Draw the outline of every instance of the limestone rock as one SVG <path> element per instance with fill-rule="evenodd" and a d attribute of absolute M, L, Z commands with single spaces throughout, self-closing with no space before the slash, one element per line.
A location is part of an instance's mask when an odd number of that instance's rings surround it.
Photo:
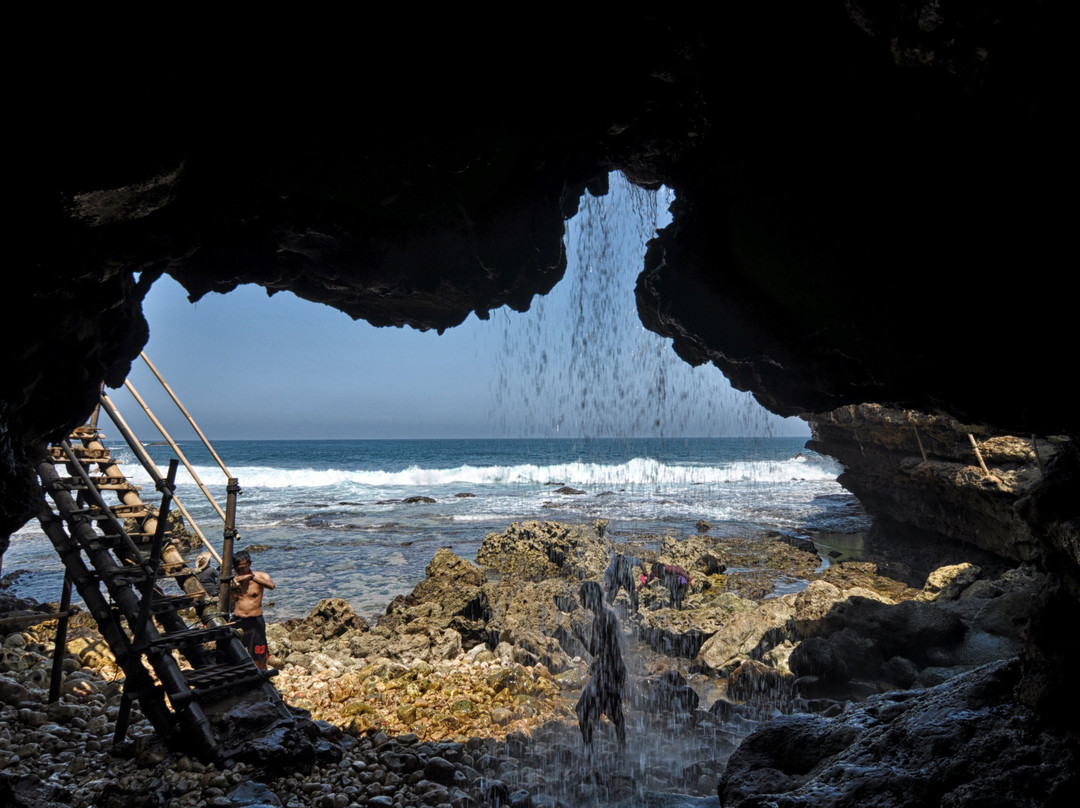
<path fill-rule="evenodd" d="M 639 637 L 659 652 L 674 656 L 694 658 L 709 638 L 722 631 L 740 615 L 756 608 L 754 603 L 731 592 L 722 592 L 694 608 L 679 610 L 667 608 L 638 611 L 636 626 Z"/>
<path fill-rule="evenodd" d="M 964 590 L 979 578 L 981 570 L 970 562 L 957 565 L 948 565 L 934 570 L 928 578 L 921 594 L 917 597 L 921 600 L 937 599 L 950 600 L 958 599 L 962 594 Z"/>
<path fill-rule="evenodd" d="M 477 557 L 477 563 L 505 575 L 510 573 L 521 579 L 537 581 L 552 577 L 567 576 L 581 580 L 599 580 L 608 564 L 608 545 L 601 543 L 595 526 L 572 525 L 550 522 L 529 521 L 522 523 L 514 523 L 501 534 L 491 533 L 486 536 Z"/>
<path fill-rule="evenodd" d="M 795 596 L 785 596 L 763 603 L 755 608 L 739 612 L 704 643 L 695 658 L 695 663 L 706 670 L 722 674 L 728 673 L 744 661 L 763 654 L 787 638 L 789 621 L 795 616 Z"/>
<path fill-rule="evenodd" d="M 349 603 L 341 598 L 328 598 L 319 601 L 306 618 L 290 621 L 285 626 L 290 633 L 298 633 L 303 637 L 309 638 L 322 642 L 338 638 L 351 631 L 363 632 L 369 630 L 366 621 L 356 615 Z"/>

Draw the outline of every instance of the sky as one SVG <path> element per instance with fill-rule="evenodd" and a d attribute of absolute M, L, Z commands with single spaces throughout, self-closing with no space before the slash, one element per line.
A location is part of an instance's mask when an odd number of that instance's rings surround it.
<path fill-rule="evenodd" d="M 151 333 L 145 352 L 211 440 L 238 439 L 552 437 L 679 437 L 810 436 L 806 423 L 798 419 L 782 419 L 765 411 L 748 395 L 733 390 L 715 366 L 692 368 L 677 357 L 668 341 L 646 330 L 639 322 L 632 293 L 647 241 L 668 219 L 669 191 L 644 192 L 614 175 L 609 195 L 586 199 L 566 230 L 568 266 L 564 279 L 523 313 L 497 308 L 486 322 L 473 316 L 441 335 L 407 328 L 375 328 L 324 305 L 308 302 L 284 292 L 269 296 L 260 286 L 244 286 L 226 295 L 210 294 L 191 305 L 180 285 L 165 275 L 154 284 L 143 305 Z M 129 380 L 177 440 L 192 436 L 143 362 L 137 359 Z M 160 438 L 126 391 L 108 391 L 142 441 Z"/>

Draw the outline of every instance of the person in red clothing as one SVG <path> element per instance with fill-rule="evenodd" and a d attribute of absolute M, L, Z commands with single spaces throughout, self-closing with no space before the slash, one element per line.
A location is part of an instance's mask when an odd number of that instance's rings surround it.
<path fill-rule="evenodd" d="M 658 579 L 668 589 L 670 596 L 669 607 L 677 609 L 681 609 L 687 589 L 692 588 L 694 584 L 689 573 L 680 566 L 664 564 L 655 561 L 651 567 L 649 576 L 636 587 L 639 591 L 654 579 Z"/>
<path fill-rule="evenodd" d="M 246 551 L 239 551 L 233 557 L 235 564 L 235 576 L 231 584 L 232 596 L 234 600 L 232 610 L 237 625 L 243 633 L 243 640 L 257 667 L 266 670 L 268 663 L 268 649 L 263 611 L 263 592 L 267 589 L 275 589 L 275 584 L 270 575 L 264 572 L 252 570 L 250 554 Z"/>

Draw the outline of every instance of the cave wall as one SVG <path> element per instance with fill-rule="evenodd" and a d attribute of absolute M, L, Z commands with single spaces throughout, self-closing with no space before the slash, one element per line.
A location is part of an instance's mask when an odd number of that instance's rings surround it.
<path fill-rule="evenodd" d="M 787 415 L 876 401 L 1023 433 L 1076 435 L 1076 422 L 1057 381 L 1074 362 L 1069 317 L 1076 303 L 1058 287 L 1064 213 L 1053 194 L 1064 162 L 1062 21 L 1043 3 L 848 2 L 790 8 L 727 7 L 715 22 L 664 11 L 627 18 L 589 13 L 492 28 L 453 18 L 418 21 L 401 11 L 362 33 L 300 19 L 266 37 L 241 37 L 242 28 L 173 36 L 167 31 L 131 35 L 85 30 L 53 37 L 41 55 L 48 67 L 23 74 L 20 152 L 31 178 L 10 221 L 31 248 L 18 304 L 34 325 L 17 333 L 0 399 L 0 537 L 33 516 L 36 493 L 30 465 L 43 444 L 87 417 L 100 381 L 116 386 L 147 337 L 139 302 L 155 278 L 169 272 L 193 298 L 252 282 L 321 302 L 376 324 L 443 329 L 503 305 L 524 310 L 563 275 L 562 230 L 585 188 L 601 193 L 611 169 L 648 188 L 667 183 L 676 192 L 673 223 L 651 243 L 637 290 L 640 316 L 690 363 L 711 362 L 773 411 Z"/>

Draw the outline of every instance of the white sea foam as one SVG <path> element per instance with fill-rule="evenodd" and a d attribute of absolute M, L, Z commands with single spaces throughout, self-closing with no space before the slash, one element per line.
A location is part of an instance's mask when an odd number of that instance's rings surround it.
<path fill-rule="evenodd" d="M 243 486 L 265 489 L 298 488 L 327 488 L 345 485 L 393 488 L 402 487 L 435 487 L 456 484 L 485 485 L 510 485 L 558 483 L 593 486 L 640 486 L 717 484 L 737 482 L 769 483 L 796 480 L 835 480 L 842 468 L 829 458 L 799 456 L 781 461 L 744 461 L 715 466 L 666 464 L 650 458 L 634 458 L 619 464 L 576 462 L 548 465 L 525 464 L 502 466 L 481 466 L 463 465 L 451 468 L 425 468 L 410 466 L 401 470 L 287 469 L 263 466 L 246 466 L 231 469 Z M 195 466 L 195 472 L 209 487 L 221 486 L 221 471 L 215 467 Z M 191 484 L 191 477 L 182 468 L 178 475 L 178 485 Z"/>

